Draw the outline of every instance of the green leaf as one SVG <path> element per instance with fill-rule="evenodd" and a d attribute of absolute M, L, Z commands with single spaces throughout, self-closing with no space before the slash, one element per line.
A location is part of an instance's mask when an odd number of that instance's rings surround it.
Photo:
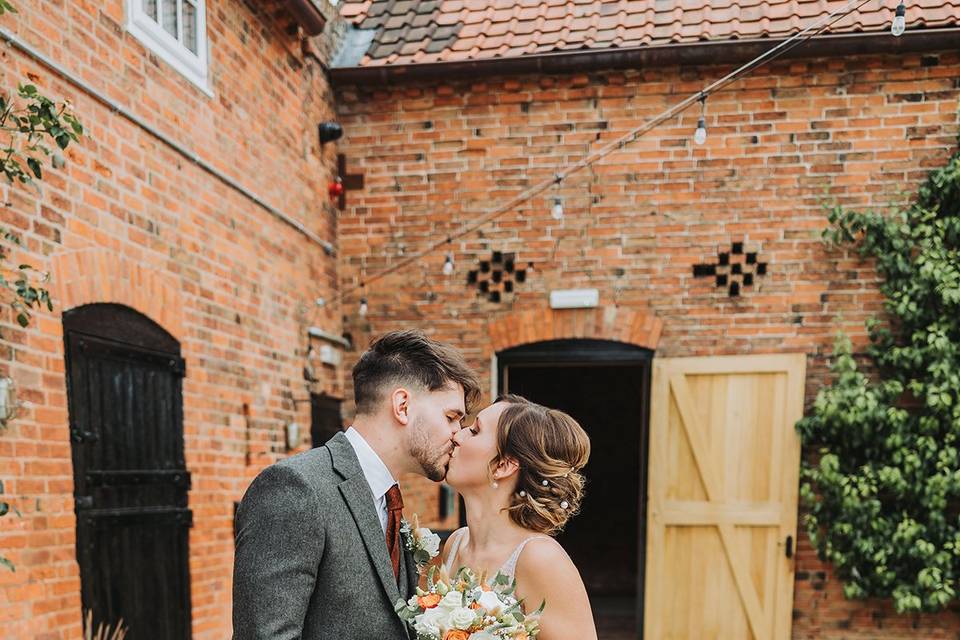
<path fill-rule="evenodd" d="M 27 158 L 27 163 L 37 179 L 42 179 L 42 173 L 40 163 L 36 159 L 32 158 Z"/>

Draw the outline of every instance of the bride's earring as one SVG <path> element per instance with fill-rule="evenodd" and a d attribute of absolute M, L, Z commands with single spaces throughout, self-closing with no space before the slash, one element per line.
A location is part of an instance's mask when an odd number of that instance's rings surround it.
<path fill-rule="evenodd" d="M 491 487 L 495 489 L 499 488 L 499 483 L 495 480 L 491 482 Z"/>

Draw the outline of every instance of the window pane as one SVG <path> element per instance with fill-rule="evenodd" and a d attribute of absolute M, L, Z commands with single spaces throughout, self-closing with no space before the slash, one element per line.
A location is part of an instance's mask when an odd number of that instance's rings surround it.
<path fill-rule="evenodd" d="M 142 11 L 155 21 L 157 21 L 157 0 L 142 0 Z"/>
<path fill-rule="evenodd" d="M 177 0 L 162 0 L 161 4 L 162 12 L 162 19 L 161 23 L 164 29 L 171 35 L 176 38 L 177 36 Z"/>
<path fill-rule="evenodd" d="M 188 0 L 182 4 L 183 34 L 183 43 L 192 53 L 197 54 L 198 50 L 197 43 L 198 13 L 194 5 Z"/>

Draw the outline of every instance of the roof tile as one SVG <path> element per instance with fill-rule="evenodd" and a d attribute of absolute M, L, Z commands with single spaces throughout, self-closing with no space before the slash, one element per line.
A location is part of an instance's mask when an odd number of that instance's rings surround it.
<path fill-rule="evenodd" d="M 376 66 L 521 56 L 574 50 L 663 45 L 708 40 L 771 38 L 786 38 L 845 4 L 846 0 L 421 0 L 340 0 L 340 14 L 361 29 L 377 30 L 360 66 Z M 960 27 L 960 0 L 912 0 L 907 7 L 908 29 Z M 893 16 L 893 3 L 867 3 L 856 13 L 832 24 L 828 32 L 845 33 L 886 30 Z"/>

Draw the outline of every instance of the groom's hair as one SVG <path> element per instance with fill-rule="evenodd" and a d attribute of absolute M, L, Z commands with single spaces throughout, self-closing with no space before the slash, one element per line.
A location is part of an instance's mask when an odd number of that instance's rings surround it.
<path fill-rule="evenodd" d="M 376 413 L 388 385 L 415 385 L 433 392 L 442 389 L 452 383 L 459 384 L 464 389 L 466 410 L 471 414 L 481 395 L 479 379 L 467 364 L 462 354 L 451 346 L 430 339 L 423 332 L 416 330 L 402 330 L 388 333 L 376 339 L 359 359 L 352 372 L 356 410 L 357 414 L 366 415 Z"/>

